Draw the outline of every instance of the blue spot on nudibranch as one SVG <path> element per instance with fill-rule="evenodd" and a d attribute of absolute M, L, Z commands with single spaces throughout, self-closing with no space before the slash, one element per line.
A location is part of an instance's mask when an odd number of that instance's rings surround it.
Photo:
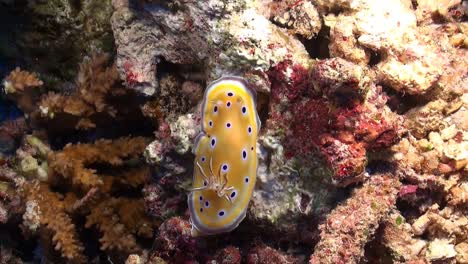
<path fill-rule="evenodd" d="M 228 122 L 226 125 L 227 128 L 230 128 L 231 127 L 231 123 Z"/>
<path fill-rule="evenodd" d="M 217 113 L 218 109 L 218 107 L 216 106 L 214 106 L 214 113 Z"/>
<path fill-rule="evenodd" d="M 209 208 L 210 204 L 209 201 L 206 201 L 205 203 L 205 207 L 208 208 Z"/>
<path fill-rule="evenodd" d="M 252 129 L 250 125 L 248 128 L 248 133 L 251 134 L 252 133 Z"/>
<path fill-rule="evenodd" d="M 223 164 L 221 170 L 222 168 L 222 172 L 227 172 L 229 168 L 228 164 Z"/>
<path fill-rule="evenodd" d="M 228 106 L 226 107 L 230 107 L 231 106 L 231 102 L 229 100 L 226 105 Z"/>
<path fill-rule="evenodd" d="M 228 94 L 227 95 L 231 97 L 232 95 L 233 97 L 233 93 L 232 92 L 228 92 Z"/>
<path fill-rule="evenodd" d="M 226 213 L 222 210 L 220 211 L 219 211 L 218 215 L 220 216 L 224 216 L 225 214 Z"/>
<path fill-rule="evenodd" d="M 242 109 L 242 113 L 245 114 L 246 114 L 247 110 L 245 106 L 243 106 Z"/>
<path fill-rule="evenodd" d="M 233 191 L 230 196 L 232 198 L 234 198 L 236 195 L 236 191 Z"/>
<path fill-rule="evenodd" d="M 211 146 L 213 149 L 216 144 L 216 139 L 214 136 L 211 140 Z"/>

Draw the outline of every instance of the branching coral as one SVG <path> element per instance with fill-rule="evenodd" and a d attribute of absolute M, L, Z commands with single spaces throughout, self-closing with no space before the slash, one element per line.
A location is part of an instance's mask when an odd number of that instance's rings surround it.
<path fill-rule="evenodd" d="M 85 60 L 80 65 L 80 70 L 75 83 L 76 88 L 74 93 L 67 95 L 50 92 L 42 97 L 39 107 L 41 116 L 47 119 L 61 119 L 67 116 L 71 117 L 74 122 L 75 129 L 87 129 L 94 128 L 96 120 L 104 115 L 113 118 L 118 114 L 116 108 L 112 105 L 115 98 L 128 95 L 129 91 L 120 86 L 120 80 L 115 66 L 109 64 L 110 57 L 109 54 L 99 54 Z"/>
<path fill-rule="evenodd" d="M 86 168 L 87 165 L 99 163 L 107 163 L 113 166 L 118 166 L 123 165 L 125 159 L 131 159 L 136 157 L 141 154 L 147 143 L 147 139 L 140 137 L 134 138 L 121 138 L 114 141 L 101 139 L 92 144 L 86 144 L 68 145 L 61 151 L 53 153 L 49 156 L 49 161 L 51 173 L 59 175 L 72 182 L 73 185 L 78 186 L 86 190 L 103 184 L 103 179 L 97 175 L 95 169 Z M 131 179 L 127 175 L 126 180 L 134 180 L 138 181 L 141 178 Z"/>
<path fill-rule="evenodd" d="M 85 227 L 89 228 L 90 227 L 96 225 L 103 234 L 102 238 L 100 238 L 101 248 L 103 250 L 117 250 L 123 252 L 135 252 L 139 250 L 134 234 L 144 237 L 152 237 L 152 225 L 147 217 L 144 216 L 144 209 L 142 201 L 134 200 L 123 198 L 109 198 L 111 199 L 104 200 L 92 208 L 90 214 L 88 215 Z"/>
<path fill-rule="evenodd" d="M 83 263 L 87 261 L 83 254 L 84 247 L 79 238 L 74 224 L 70 216 L 66 212 L 66 202 L 60 194 L 50 191 L 47 185 L 31 182 L 24 185 L 23 195 L 25 200 L 35 202 L 39 208 L 40 225 L 52 232 L 52 240 L 55 245 L 55 250 L 60 251 L 64 258 L 73 263 Z M 32 229 L 36 227 L 32 226 L 28 227 Z"/>
<path fill-rule="evenodd" d="M 36 74 L 32 73 L 22 70 L 18 67 L 10 73 L 5 79 L 3 83 L 6 94 L 13 93 L 20 93 L 25 92 L 25 89 L 30 88 L 39 87 L 43 85 L 43 81 L 39 80 Z"/>
<path fill-rule="evenodd" d="M 44 229 L 52 232 L 52 237 L 56 250 L 60 252 L 64 258 L 71 262 L 81 262 L 85 261 L 81 239 L 77 231 L 75 217 L 80 216 L 86 217 L 86 229 L 95 226 L 102 234 L 100 240 L 101 250 L 118 255 L 140 252 L 141 248 L 137 242 L 137 237 L 151 238 L 153 234 L 153 225 L 146 215 L 143 200 L 138 198 L 129 198 L 118 195 L 119 191 L 141 188 L 149 179 L 149 167 L 138 163 L 138 159 L 147 143 L 147 139 L 140 137 L 131 138 L 127 137 L 114 140 L 98 139 L 95 143 L 68 145 L 61 151 L 48 153 L 50 176 L 47 183 L 28 182 L 22 192 L 26 203 L 32 208 L 23 217 L 25 225 L 32 231 L 37 230 L 37 222 L 33 214 L 37 211 L 40 227 L 39 231 L 42 235 Z M 66 192 L 62 194 L 51 190 L 55 186 L 60 186 Z M 88 166 L 97 166 L 97 169 L 92 169 Z"/>
<path fill-rule="evenodd" d="M 22 111 L 29 112 L 34 111 L 36 98 L 39 94 L 37 88 L 42 86 L 43 82 L 39 79 L 36 74 L 21 70 L 18 66 L 17 68 L 8 75 L 3 82 L 4 90 L 8 97 L 15 101 L 18 106 Z"/>

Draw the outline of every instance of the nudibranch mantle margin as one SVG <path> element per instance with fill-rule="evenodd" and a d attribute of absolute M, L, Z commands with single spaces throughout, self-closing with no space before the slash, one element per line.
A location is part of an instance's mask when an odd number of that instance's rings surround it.
<path fill-rule="evenodd" d="M 195 156 L 193 179 L 193 188 L 188 195 L 188 205 L 191 219 L 193 236 L 212 235 L 231 231 L 236 228 L 244 218 L 252 195 L 256 180 L 258 160 L 256 151 L 257 137 L 261 124 L 256 108 L 256 92 L 243 78 L 232 76 L 224 76 L 210 84 L 205 91 L 202 104 L 201 132 L 194 141 L 193 152 Z"/>

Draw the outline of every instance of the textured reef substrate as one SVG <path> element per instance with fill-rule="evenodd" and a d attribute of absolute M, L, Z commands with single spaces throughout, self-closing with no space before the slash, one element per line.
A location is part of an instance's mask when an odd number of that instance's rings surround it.
<path fill-rule="evenodd" d="M 0 0 L 0 71 L 2 82 L 0 104 L 0 263 L 386 263 L 468 263 L 468 37 L 468 2 L 459 0 L 389 0 L 384 2 L 369 0 L 327 0 L 177 1 L 137 0 L 18 1 Z M 245 220 L 233 232 L 210 237 L 192 238 L 186 196 L 191 185 L 193 169 L 192 143 L 200 128 L 200 105 L 206 84 L 224 75 L 242 76 L 258 91 L 257 108 L 263 125 L 257 145 L 259 164 L 256 187 Z"/>

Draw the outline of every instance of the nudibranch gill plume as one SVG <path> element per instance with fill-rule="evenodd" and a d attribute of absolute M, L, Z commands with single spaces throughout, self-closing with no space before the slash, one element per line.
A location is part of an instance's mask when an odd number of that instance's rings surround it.
<path fill-rule="evenodd" d="M 188 205 L 190 212 L 193 236 L 210 235 L 227 232 L 235 229 L 244 218 L 252 195 L 256 179 L 258 161 L 256 151 L 257 137 L 261 124 L 256 108 L 256 91 L 250 87 L 248 82 L 241 78 L 228 76 L 220 78 L 209 85 L 205 91 L 202 106 L 201 132 L 195 139 L 193 150 L 195 155 L 193 181 L 193 188 L 188 196 Z"/>

